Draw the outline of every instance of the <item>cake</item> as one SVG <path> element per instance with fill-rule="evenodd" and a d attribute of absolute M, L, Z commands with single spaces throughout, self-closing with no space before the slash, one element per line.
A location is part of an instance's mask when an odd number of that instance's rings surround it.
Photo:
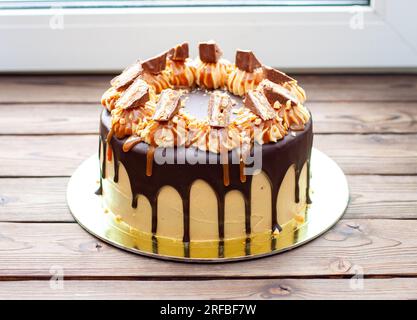
<path fill-rule="evenodd" d="M 136 240 L 134 246 L 144 252 L 179 258 L 217 259 L 241 257 L 269 253 L 292 241 L 296 228 L 306 220 L 305 214 L 310 202 L 310 159 L 313 135 L 311 115 L 304 105 L 307 96 L 295 79 L 276 69 L 262 64 L 252 51 L 237 49 L 234 64 L 225 59 L 219 46 L 213 40 L 198 44 L 199 57 L 189 58 L 189 43 L 182 43 L 150 59 L 136 61 L 111 81 L 111 87 L 104 93 L 101 101 L 104 108 L 101 114 L 99 152 L 101 177 L 98 191 L 104 211 L 115 216 L 113 220 L 127 227 Z"/>

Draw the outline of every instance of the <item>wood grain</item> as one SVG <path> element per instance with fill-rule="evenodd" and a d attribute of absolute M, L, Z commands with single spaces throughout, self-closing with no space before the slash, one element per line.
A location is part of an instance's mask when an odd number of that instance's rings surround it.
<path fill-rule="evenodd" d="M 313 102 L 307 104 L 313 115 L 314 132 L 317 133 L 379 133 L 383 134 L 388 133 L 417 133 L 417 103 L 407 103 L 385 102 L 381 103 L 367 102 L 341 102 L 337 103 L 321 102 Z"/>
<path fill-rule="evenodd" d="M 219 264 L 215 265 L 189 264 L 163 261 L 138 256 L 107 245 L 91 236 L 75 223 L 0 223 L 0 277 L 4 280 L 25 277 L 29 278 L 50 277 L 50 268 L 54 266 L 63 269 L 66 276 L 76 278 L 103 278 L 108 280 L 120 277 L 133 277 L 137 279 L 174 279 L 244 277 L 274 277 L 279 278 L 304 276 L 327 277 L 334 276 L 349 277 L 360 271 L 369 276 L 385 275 L 394 276 L 398 275 L 417 276 L 417 243 L 416 239 L 417 221 L 413 220 L 342 220 L 330 231 L 321 237 L 301 247 L 276 256 L 239 263 Z"/>
<path fill-rule="evenodd" d="M 19 176 L 70 176 L 79 164 L 97 151 L 98 141 L 97 135 L 83 136 L 0 136 L 0 163 L 0 176 L 14 177 Z M 314 145 L 333 158 L 347 174 L 417 174 L 417 134 L 391 135 L 325 135 L 315 134 Z"/>
<path fill-rule="evenodd" d="M 2 178 L 0 182 L 0 222 L 74 222 L 66 203 L 66 188 L 69 178 Z M 417 219 L 417 176 L 348 176 L 351 200 L 344 217 L 351 219 Z"/>
<path fill-rule="evenodd" d="M 382 218 L 397 219 L 417 219 L 417 176 L 374 176 L 369 175 L 365 176 L 348 176 L 348 180 L 350 192 L 350 202 L 345 217 L 348 218 L 355 218 L 378 219 Z"/>
<path fill-rule="evenodd" d="M 0 221 L 38 222 L 74 222 L 68 208 L 66 198 L 66 189 L 69 178 L 13 178 L 11 179 L 5 178 L 0 180 Z"/>
<path fill-rule="evenodd" d="M 103 108 L 97 102 L 97 105 L 89 104 L 0 104 L 0 134 L 6 134 L 10 135 L 17 134 L 85 134 L 98 133 L 99 123 L 99 115 Z"/>
<path fill-rule="evenodd" d="M 306 90 L 309 101 L 390 101 L 394 102 L 403 101 L 417 101 L 417 75 L 349 75 L 342 74 L 338 75 L 301 75 L 296 77 L 302 87 Z M 115 75 L 70 75 L 60 76 L 56 75 L 32 76 L 9 76 L 0 76 L 0 102 L 5 103 L 59 103 L 63 102 L 90 103 L 97 103 L 103 93 L 109 86 L 109 81 Z"/>
<path fill-rule="evenodd" d="M 319 133 L 417 133 L 417 102 L 387 102 L 383 103 L 365 102 L 312 102 L 307 105 L 312 110 L 314 121 L 314 132 Z M 90 134 L 98 132 L 99 113 L 102 109 L 98 102 L 94 104 L 0 104 L 0 134 Z"/>
<path fill-rule="evenodd" d="M 64 277 L 63 287 L 61 283 L 46 281 L 2 281 L 0 288 L 0 299 L 123 299 L 127 300 L 140 299 L 244 299 L 262 300 L 321 299 L 417 299 L 417 279 L 400 278 L 384 279 L 282 279 L 252 280 L 217 280 L 195 281 L 66 281 Z"/>

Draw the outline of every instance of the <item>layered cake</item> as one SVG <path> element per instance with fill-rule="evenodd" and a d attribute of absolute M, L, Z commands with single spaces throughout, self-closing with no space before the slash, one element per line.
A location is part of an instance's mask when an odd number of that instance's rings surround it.
<path fill-rule="evenodd" d="M 99 191 L 105 212 L 114 215 L 115 221 L 126 226 L 136 240 L 135 246 L 142 251 L 166 256 L 209 259 L 239 257 L 267 253 L 275 250 L 294 237 L 294 230 L 304 222 L 306 209 L 310 202 L 310 161 L 313 133 L 310 112 L 303 106 L 307 96 L 295 79 L 278 70 L 261 63 L 252 51 L 237 49 L 234 64 L 223 58 L 222 50 L 214 41 L 198 44 L 199 57 L 190 59 L 188 43 L 183 43 L 152 58 L 135 62 L 111 81 L 111 86 L 102 97 L 103 110 L 100 121 L 100 140 L 99 153 L 101 174 Z"/>

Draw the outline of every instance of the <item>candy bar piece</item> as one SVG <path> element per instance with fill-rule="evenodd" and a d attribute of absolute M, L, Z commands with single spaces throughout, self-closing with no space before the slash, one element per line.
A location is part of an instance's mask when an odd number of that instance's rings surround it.
<path fill-rule="evenodd" d="M 208 114 L 209 122 L 210 126 L 215 127 L 223 128 L 228 126 L 229 124 L 231 108 L 232 108 L 232 101 L 229 95 L 225 93 L 218 91 L 214 91 L 210 95 L 208 106 Z"/>
<path fill-rule="evenodd" d="M 282 72 L 278 70 L 267 66 L 263 66 L 263 72 L 264 78 L 265 78 L 275 83 L 280 84 L 291 81 L 295 81 L 295 79 L 294 79 Z"/>
<path fill-rule="evenodd" d="M 236 52 L 235 63 L 237 67 L 241 70 L 251 73 L 256 69 L 262 66 L 261 64 L 252 51 L 246 50 L 237 50 Z"/>
<path fill-rule="evenodd" d="M 278 84 L 266 79 L 265 79 L 259 84 L 259 88 L 261 89 L 271 105 L 272 105 L 277 101 L 278 101 L 282 104 L 286 104 L 288 100 L 290 100 L 292 105 L 297 105 L 299 101 L 298 101 L 297 97 L 293 96 L 287 89 Z"/>
<path fill-rule="evenodd" d="M 158 74 L 163 71 L 166 67 L 166 61 L 168 53 L 167 51 L 156 56 L 142 62 L 142 68 L 147 72 L 153 74 Z"/>
<path fill-rule="evenodd" d="M 124 92 L 119 99 L 116 104 L 116 108 L 121 108 L 126 109 L 138 107 L 143 107 L 148 100 L 149 102 L 149 87 L 145 81 L 138 77 Z"/>
<path fill-rule="evenodd" d="M 260 117 L 264 121 L 273 119 L 276 115 L 275 110 L 271 106 L 264 94 L 260 91 L 255 91 L 251 90 L 247 92 L 244 101 L 244 103 L 247 108 Z"/>
<path fill-rule="evenodd" d="M 164 122 L 169 120 L 178 112 L 180 105 L 180 98 L 181 94 L 178 90 L 166 89 L 161 92 L 159 100 L 157 104 L 155 113 L 153 117 L 153 120 Z"/>
<path fill-rule="evenodd" d="M 141 73 L 143 69 L 142 68 L 141 63 L 138 61 L 126 68 L 122 73 L 111 80 L 111 85 L 117 90 L 121 89 L 130 85 Z"/>
<path fill-rule="evenodd" d="M 185 61 L 189 56 L 189 46 L 187 42 L 185 42 L 183 43 L 178 45 L 170 50 L 168 55 L 171 60 L 176 61 Z"/>
<path fill-rule="evenodd" d="M 199 43 L 199 52 L 200 60 L 207 63 L 217 63 L 223 53 L 221 49 L 219 47 L 214 41 L 210 40 L 210 41 L 202 43 Z"/>

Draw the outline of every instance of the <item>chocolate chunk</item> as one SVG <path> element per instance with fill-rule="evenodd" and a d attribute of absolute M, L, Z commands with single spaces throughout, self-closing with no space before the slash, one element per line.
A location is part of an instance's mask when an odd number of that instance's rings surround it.
<path fill-rule="evenodd" d="M 228 127 L 230 119 L 230 114 L 232 107 L 232 101 L 229 95 L 225 93 L 218 91 L 213 91 L 210 95 L 208 106 L 208 114 L 209 122 L 210 126 L 215 127 Z"/>
<path fill-rule="evenodd" d="M 189 56 L 189 46 L 187 42 L 183 42 L 185 43 L 180 44 L 173 48 L 169 51 L 168 56 L 171 60 L 176 61 L 185 61 Z"/>
<path fill-rule="evenodd" d="M 249 90 L 246 95 L 244 101 L 245 106 L 251 110 L 254 113 L 259 116 L 262 120 L 267 121 L 265 120 L 270 120 L 276 117 L 275 110 L 271 106 L 267 99 L 263 93 L 263 92 L 259 91 Z"/>
<path fill-rule="evenodd" d="M 126 109 L 139 107 L 143 107 L 148 100 L 149 102 L 149 87 L 145 81 L 139 78 L 134 81 L 120 97 L 116 104 L 116 108 L 121 108 Z"/>
<path fill-rule="evenodd" d="M 163 71 L 166 67 L 166 61 L 168 53 L 169 52 L 165 52 L 142 62 L 142 66 L 144 70 L 145 71 L 152 74 L 158 74 Z"/>
<path fill-rule="evenodd" d="M 178 112 L 180 105 L 180 98 L 181 94 L 178 90 L 166 89 L 161 92 L 159 100 L 157 104 L 155 113 L 152 120 L 160 121 L 164 122 L 169 120 Z"/>
<path fill-rule="evenodd" d="M 200 60 L 207 63 L 217 63 L 223 53 L 222 51 L 219 47 L 213 40 L 203 43 L 199 43 L 199 52 Z"/>
<path fill-rule="evenodd" d="M 241 70 L 252 73 L 256 68 L 260 68 L 262 66 L 261 64 L 252 51 L 246 50 L 237 50 L 236 53 L 235 61 L 235 65 Z"/>
<path fill-rule="evenodd" d="M 117 90 L 124 88 L 128 86 L 140 75 L 143 70 L 140 62 L 138 61 L 126 68 L 122 73 L 111 80 L 111 85 Z"/>
<path fill-rule="evenodd" d="M 264 78 L 265 78 L 275 83 L 280 84 L 291 81 L 295 81 L 295 80 L 284 73 L 278 70 L 267 66 L 263 66 L 263 72 Z"/>
<path fill-rule="evenodd" d="M 271 105 L 274 105 L 275 102 L 278 101 L 282 104 L 286 104 L 288 100 L 290 100 L 292 105 L 297 105 L 299 102 L 297 97 L 293 96 L 290 92 L 290 91 L 278 84 L 266 79 L 265 79 L 259 84 L 259 88 L 261 89 Z"/>

